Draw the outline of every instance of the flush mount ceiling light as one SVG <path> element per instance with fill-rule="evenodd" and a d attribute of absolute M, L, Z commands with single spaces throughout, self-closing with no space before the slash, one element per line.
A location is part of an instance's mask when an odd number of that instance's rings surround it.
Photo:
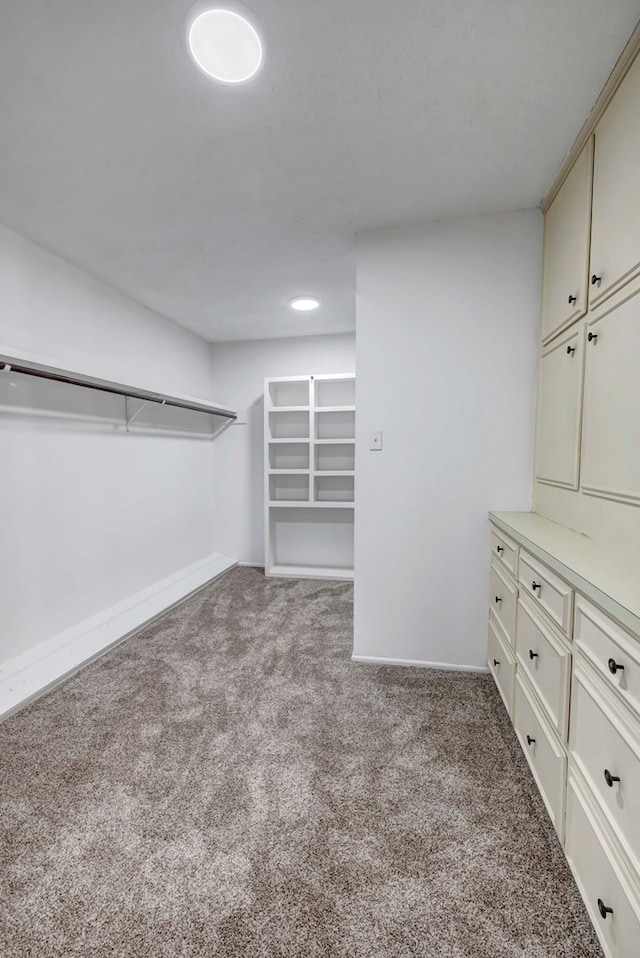
<path fill-rule="evenodd" d="M 304 312 L 315 310 L 320 306 L 320 301 L 316 297 L 308 296 L 300 296 L 291 300 L 290 304 L 293 310 Z"/>
<path fill-rule="evenodd" d="M 262 40 L 256 29 L 248 18 L 231 9 L 216 8 L 205 10 L 197 15 L 191 22 L 188 33 L 188 43 L 191 54 L 198 67 L 210 77 L 222 83 L 233 84 L 243 83 L 253 77 L 262 66 L 264 54 Z"/>

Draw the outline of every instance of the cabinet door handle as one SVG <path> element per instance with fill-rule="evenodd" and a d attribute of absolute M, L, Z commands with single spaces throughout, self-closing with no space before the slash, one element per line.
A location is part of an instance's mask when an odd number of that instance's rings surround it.
<path fill-rule="evenodd" d="M 616 662 L 614 658 L 609 658 L 608 663 L 608 668 L 611 674 L 615 675 L 619 670 L 624 670 L 625 667 Z"/>
<path fill-rule="evenodd" d="M 567 346 L 566 351 L 568 355 L 572 355 L 574 354 L 576 350 L 575 347 L 569 346 Z"/>
<path fill-rule="evenodd" d="M 588 334 L 587 338 L 589 342 L 596 342 L 598 338 L 598 335 L 590 331 Z"/>
<path fill-rule="evenodd" d="M 575 304 L 577 301 L 577 297 L 574 295 L 569 295 L 568 300 L 569 305 Z"/>
<path fill-rule="evenodd" d="M 595 274 L 593 274 L 591 278 L 591 284 L 594 286 L 600 287 L 602 279 L 602 277 Z"/>
<path fill-rule="evenodd" d="M 496 604 L 500 604 L 502 602 L 502 598 L 499 596 L 495 596 L 495 602 Z"/>
<path fill-rule="evenodd" d="M 600 914 L 602 918 L 606 920 L 608 914 L 613 914 L 613 909 L 605 905 L 603 901 L 599 898 L 597 903 Z"/>
<path fill-rule="evenodd" d="M 528 745 L 530 745 L 535 744 L 536 740 L 536 739 L 527 734 L 526 739 Z"/>
<path fill-rule="evenodd" d="M 500 665 L 500 661 L 494 658 L 493 661 L 493 665 L 497 667 L 498 666 Z"/>
<path fill-rule="evenodd" d="M 538 658 L 539 654 L 531 649 L 529 649 L 529 657 L 532 661 L 534 658 Z"/>
<path fill-rule="evenodd" d="M 608 787 L 612 787 L 614 782 L 620 782 L 620 777 L 612 775 L 608 769 L 604 769 L 604 776 L 606 783 Z"/>
<path fill-rule="evenodd" d="M 499 545 L 496 548 L 496 550 L 499 555 L 503 553 L 501 552 L 504 552 L 504 547 L 503 547 Z"/>
<path fill-rule="evenodd" d="M 535 582 L 535 579 L 532 583 L 532 587 L 531 585 L 533 591 L 539 590 L 541 593 L 541 584 Z"/>

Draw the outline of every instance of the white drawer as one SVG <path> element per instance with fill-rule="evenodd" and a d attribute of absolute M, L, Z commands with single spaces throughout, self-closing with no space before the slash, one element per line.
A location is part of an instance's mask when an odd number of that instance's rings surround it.
<path fill-rule="evenodd" d="M 501 532 L 492 527 L 491 536 L 491 556 L 512 574 L 514 578 L 517 578 L 518 555 L 519 549 L 518 545 L 508 538 Z"/>
<path fill-rule="evenodd" d="M 600 806 L 627 855 L 633 860 L 636 869 L 640 869 L 640 728 L 632 726 L 622 710 L 611 701 L 598 679 L 592 680 L 584 670 L 577 667 L 573 676 L 571 718 L 571 756 L 599 801 Z"/>
<path fill-rule="evenodd" d="M 554 633 L 552 628 L 530 603 L 521 599 L 518 604 L 516 635 L 516 655 L 519 666 L 526 674 L 546 711 L 548 718 L 562 740 L 566 742 L 569 710 L 569 693 L 571 673 L 571 653 L 566 646 Z"/>
<path fill-rule="evenodd" d="M 611 853 L 606 835 L 595 811 L 591 806 L 586 793 L 572 775 L 568 783 L 565 851 L 591 919 L 595 927 L 607 958 L 638 958 L 640 950 L 640 909 L 621 863 Z M 602 915 L 599 907 L 613 909 Z"/>
<path fill-rule="evenodd" d="M 489 620 L 487 654 L 488 664 L 509 715 L 511 718 L 513 710 L 513 694 L 516 663 L 512 652 L 509 647 L 508 643 L 494 617 L 490 615 Z"/>
<path fill-rule="evenodd" d="M 504 631 L 509 642 L 513 645 L 515 638 L 515 632 L 518 590 L 507 574 L 492 563 L 490 570 L 490 600 L 489 605 Z"/>
<path fill-rule="evenodd" d="M 522 551 L 519 558 L 519 581 L 524 593 L 534 600 L 537 605 L 544 610 L 551 619 L 567 636 L 571 636 L 571 625 L 573 598 L 573 590 L 562 580 L 526 552 Z"/>
<path fill-rule="evenodd" d="M 534 703 L 522 677 L 517 671 L 515 681 L 514 704 L 514 726 L 519 740 L 560 840 L 562 843 L 564 827 L 564 807 L 567 757 L 554 732 L 548 724 L 538 706 Z"/>
<path fill-rule="evenodd" d="M 574 637 L 576 645 L 590 661 L 609 687 L 614 688 L 627 705 L 640 717 L 640 642 L 614 623 L 603 613 L 585 599 L 578 595 L 576 601 Z"/>

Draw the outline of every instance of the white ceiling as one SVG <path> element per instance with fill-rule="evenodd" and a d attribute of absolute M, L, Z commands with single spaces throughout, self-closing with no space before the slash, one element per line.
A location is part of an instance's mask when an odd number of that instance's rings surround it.
<path fill-rule="evenodd" d="M 347 331 L 354 328 L 354 232 L 457 214 L 533 207 L 541 200 L 640 15 L 640 0 L 334 0 L 248 0 L 264 29 L 268 44 L 266 65 L 255 82 L 236 88 L 214 84 L 195 68 L 186 51 L 184 32 L 190 0 L 3 0 L 0 21 L 0 220 L 210 341 Z M 324 305 L 317 313 L 300 316 L 288 310 L 288 300 L 297 293 L 319 294 Z"/>

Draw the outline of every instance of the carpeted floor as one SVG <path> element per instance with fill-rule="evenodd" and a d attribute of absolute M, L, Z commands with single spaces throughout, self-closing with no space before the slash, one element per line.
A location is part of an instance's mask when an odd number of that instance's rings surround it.
<path fill-rule="evenodd" d="M 490 677 L 352 664 L 352 586 L 343 583 L 265 579 L 258 569 L 237 568 L 57 689 L 0 726 L 0 954 L 5 958 L 224 958 L 412 958 L 594 958 L 602 953 Z"/>

